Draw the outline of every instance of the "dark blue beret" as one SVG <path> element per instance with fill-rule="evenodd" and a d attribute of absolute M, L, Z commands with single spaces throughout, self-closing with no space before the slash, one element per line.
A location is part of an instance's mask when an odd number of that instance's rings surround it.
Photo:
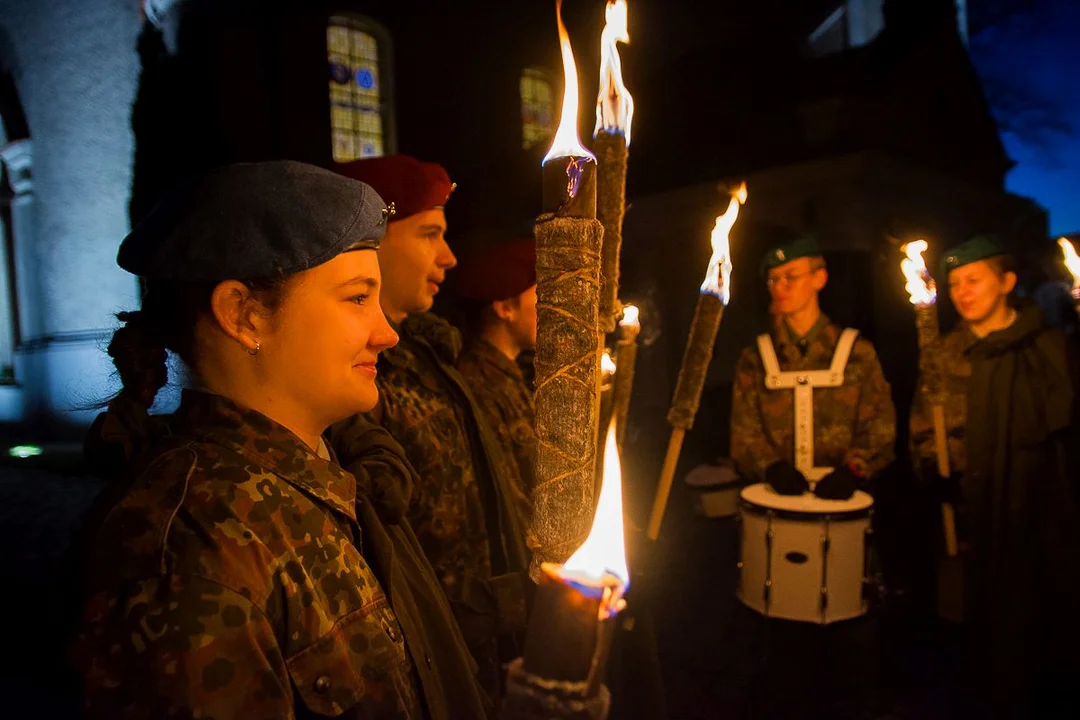
<path fill-rule="evenodd" d="M 311 165 L 290 161 L 232 164 L 186 182 L 169 192 L 146 218 L 123 240 L 116 260 L 121 268 L 146 279 L 185 282 L 219 282 L 229 279 L 259 279 L 286 276 L 318 266 L 349 249 L 377 249 L 391 211 L 375 191 L 366 184 Z"/>

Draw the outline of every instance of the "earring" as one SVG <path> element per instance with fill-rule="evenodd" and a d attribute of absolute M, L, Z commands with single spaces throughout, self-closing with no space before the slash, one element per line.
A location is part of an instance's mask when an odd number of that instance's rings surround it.
<path fill-rule="evenodd" d="M 254 349 L 245 348 L 247 353 L 252 356 L 254 356 L 258 354 L 261 348 L 261 346 L 258 340 L 256 340 Z"/>

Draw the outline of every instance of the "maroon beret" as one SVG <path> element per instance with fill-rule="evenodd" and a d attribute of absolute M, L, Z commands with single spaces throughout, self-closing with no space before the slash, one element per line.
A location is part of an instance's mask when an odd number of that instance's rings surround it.
<path fill-rule="evenodd" d="M 522 238 L 490 245 L 462 261 L 456 271 L 459 293 L 465 299 L 486 302 L 493 302 L 515 297 L 536 284 L 536 260 L 535 241 L 531 238 Z"/>
<path fill-rule="evenodd" d="M 386 203 L 394 205 L 395 214 L 391 220 L 400 220 L 423 211 L 443 207 L 456 185 L 451 182 L 446 170 L 438 164 L 422 162 L 412 157 L 404 155 L 392 155 L 335 164 L 334 169 L 344 176 L 366 183 L 376 190 Z"/>

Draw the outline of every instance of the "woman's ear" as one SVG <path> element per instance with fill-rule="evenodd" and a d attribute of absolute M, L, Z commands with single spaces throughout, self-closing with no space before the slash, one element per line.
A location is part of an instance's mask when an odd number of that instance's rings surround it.
<path fill-rule="evenodd" d="M 1006 271 L 1002 277 L 1005 294 L 1010 294 L 1015 289 L 1017 282 L 1017 274 L 1011 271 Z"/>
<path fill-rule="evenodd" d="M 510 299 L 495 301 L 491 304 L 492 309 L 495 315 L 500 319 L 509 322 L 514 321 L 520 308 L 519 298 L 515 297 Z"/>
<path fill-rule="evenodd" d="M 234 280 L 228 280 L 218 284 L 212 291 L 210 305 L 213 316 L 222 330 L 251 354 L 257 353 L 260 346 L 259 334 L 266 320 L 258 314 L 258 303 L 251 290 L 244 283 Z"/>

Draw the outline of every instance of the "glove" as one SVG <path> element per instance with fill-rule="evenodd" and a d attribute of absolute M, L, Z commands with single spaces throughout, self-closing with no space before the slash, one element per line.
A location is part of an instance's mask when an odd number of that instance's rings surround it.
<path fill-rule="evenodd" d="M 765 474 L 765 481 L 777 493 L 783 495 L 801 495 L 809 489 L 809 485 L 804 475 L 792 465 L 786 461 L 777 461 L 767 468 Z"/>
<path fill-rule="evenodd" d="M 818 482 L 814 489 L 814 493 L 818 498 L 834 500 L 845 500 L 851 498 L 857 487 L 858 479 L 846 465 L 838 468 Z"/>

